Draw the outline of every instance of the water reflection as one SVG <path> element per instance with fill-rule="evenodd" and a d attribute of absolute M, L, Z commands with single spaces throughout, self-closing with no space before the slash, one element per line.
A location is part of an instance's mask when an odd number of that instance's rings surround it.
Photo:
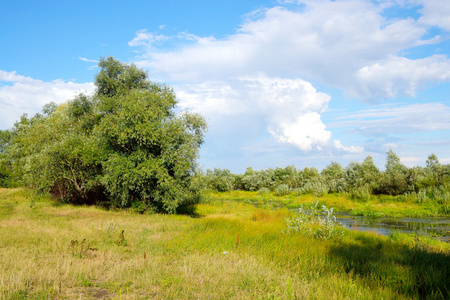
<path fill-rule="evenodd" d="M 434 236 L 443 241 L 450 242 L 450 219 L 446 218 L 425 218 L 421 219 L 413 218 L 373 218 L 358 216 L 354 216 L 344 213 L 340 213 L 336 215 L 337 221 L 347 228 L 353 230 L 373 232 L 384 235 L 389 235 L 394 230 L 406 233 L 410 233 L 419 232 Z"/>
<path fill-rule="evenodd" d="M 418 232 L 430 235 L 442 241 L 449 242 L 450 244 L 450 220 L 448 217 L 424 218 L 377 218 L 361 216 L 353 216 L 347 213 L 339 212 L 335 214 L 337 223 L 338 221 L 343 226 L 349 229 L 354 230 L 372 232 L 387 236 L 394 230 L 404 233 L 413 233 Z M 259 207 L 264 207 L 279 208 L 285 206 L 283 202 L 276 200 L 266 200 L 263 202 L 246 200 L 243 202 Z M 305 209 L 306 214 L 310 212 Z M 298 209 L 291 209 L 296 211 Z"/>

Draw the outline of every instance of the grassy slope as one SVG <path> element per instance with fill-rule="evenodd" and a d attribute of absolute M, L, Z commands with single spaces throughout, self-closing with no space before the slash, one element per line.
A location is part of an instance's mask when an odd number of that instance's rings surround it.
<path fill-rule="evenodd" d="M 22 190 L 0 189 L 0 299 L 52 298 L 173 299 L 363 299 L 443 298 L 449 295 L 447 284 L 450 280 L 450 260 L 449 245 L 438 243 L 432 245 L 400 238 L 396 240 L 370 234 L 347 232 L 342 239 L 323 241 L 298 235 L 285 235 L 280 232 L 284 227 L 283 218 L 292 214 L 286 210 L 265 210 L 234 201 L 215 201 L 188 209 L 196 218 L 185 215 L 137 215 L 122 211 L 106 211 L 92 207 L 75 207 L 67 205 L 55 205 L 51 200 L 44 198 L 31 201 Z"/>

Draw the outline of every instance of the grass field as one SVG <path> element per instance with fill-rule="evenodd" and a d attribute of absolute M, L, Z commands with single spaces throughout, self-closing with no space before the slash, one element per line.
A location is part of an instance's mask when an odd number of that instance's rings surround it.
<path fill-rule="evenodd" d="M 301 233 L 285 234 L 285 218 L 294 217 L 294 213 L 286 209 L 259 208 L 241 201 L 231 200 L 224 195 L 210 195 L 208 202 L 179 210 L 185 214 L 171 215 L 141 215 L 125 211 L 109 211 L 94 207 L 62 205 L 44 197 L 34 198 L 22 189 L 0 189 L 0 299 L 7 299 L 328 299 L 448 299 L 450 295 L 450 245 L 420 237 L 405 236 L 398 234 L 389 237 L 344 230 L 342 235 L 325 240 Z"/>

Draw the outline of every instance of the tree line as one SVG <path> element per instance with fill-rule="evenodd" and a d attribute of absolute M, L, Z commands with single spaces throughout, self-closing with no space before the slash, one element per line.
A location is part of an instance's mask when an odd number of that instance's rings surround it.
<path fill-rule="evenodd" d="M 350 198 L 365 201 L 369 200 L 372 195 L 392 195 L 407 201 L 421 203 L 429 201 L 434 201 L 441 204 L 445 213 L 450 213 L 450 164 L 442 165 L 436 155 L 432 154 L 428 156 L 425 167 L 416 166 L 409 168 L 402 164 L 399 157 L 393 150 L 389 149 L 386 154 L 386 160 L 385 171 L 380 171 L 375 164 L 371 156 L 366 157 L 363 162 L 351 162 L 345 169 L 337 162 L 333 162 L 321 171 L 314 167 L 310 168 L 298 169 L 293 166 L 256 171 L 249 167 L 244 174 L 233 174 L 227 169 L 220 169 L 208 170 L 200 175 L 207 189 L 220 192 L 236 190 L 257 191 L 261 193 L 272 192 L 276 195 L 281 196 L 292 193 L 299 195 L 310 194 L 318 197 L 331 193 L 346 193 Z"/>

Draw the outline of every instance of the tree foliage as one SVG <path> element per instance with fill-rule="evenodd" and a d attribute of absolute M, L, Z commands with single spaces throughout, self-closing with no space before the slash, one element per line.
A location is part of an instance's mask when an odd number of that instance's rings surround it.
<path fill-rule="evenodd" d="M 191 182 L 196 170 L 196 161 L 206 125 L 202 117 L 196 114 L 184 112 L 178 115 L 173 111 L 177 102 L 175 94 L 170 87 L 152 82 L 147 79 L 147 73 L 132 65 L 128 65 L 109 57 L 99 61 L 100 71 L 95 78 L 96 92 L 92 97 L 82 94 L 69 101 L 58 106 L 51 104 L 44 107 L 43 112 L 29 119 L 25 115 L 12 130 L 12 142 L 9 150 L 17 170 L 22 170 L 24 182 L 29 186 L 52 194 L 62 200 L 77 203 L 96 203 L 101 202 L 121 207 L 134 207 L 141 211 L 157 209 L 168 212 L 174 212 L 177 206 L 186 202 L 196 194 L 196 189 L 192 187 Z"/>
<path fill-rule="evenodd" d="M 375 164 L 372 157 L 368 156 L 361 162 L 351 162 L 345 169 L 337 162 L 331 163 L 319 173 L 317 169 L 313 167 L 300 170 L 292 166 L 257 171 L 250 167 L 247 168 L 244 174 L 236 175 L 227 170 L 215 169 L 214 171 L 208 170 L 201 179 L 209 189 L 219 191 L 241 190 L 256 191 L 261 194 L 267 194 L 270 190 L 276 195 L 284 195 L 291 192 L 296 195 L 311 194 L 319 198 L 328 193 L 343 193 L 350 198 L 360 201 L 367 201 L 373 195 L 387 194 L 418 203 L 429 201 L 434 201 L 442 205 L 442 212 L 450 212 L 450 165 L 442 165 L 434 154 L 429 156 L 424 167 L 415 167 L 409 168 L 402 164 L 399 157 L 393 150 L 389 149 L 386 154 L 386 171 L 380 171 Z"/>
<path fill-rule="evenodd" d="M 14 174 L 13 174 L 11 161 L 8 156 L 7 149 L 11 139 L 11 132 L 8 130 L 0 130 L 0 187 L 8 187 L 14 185 Z"/>

